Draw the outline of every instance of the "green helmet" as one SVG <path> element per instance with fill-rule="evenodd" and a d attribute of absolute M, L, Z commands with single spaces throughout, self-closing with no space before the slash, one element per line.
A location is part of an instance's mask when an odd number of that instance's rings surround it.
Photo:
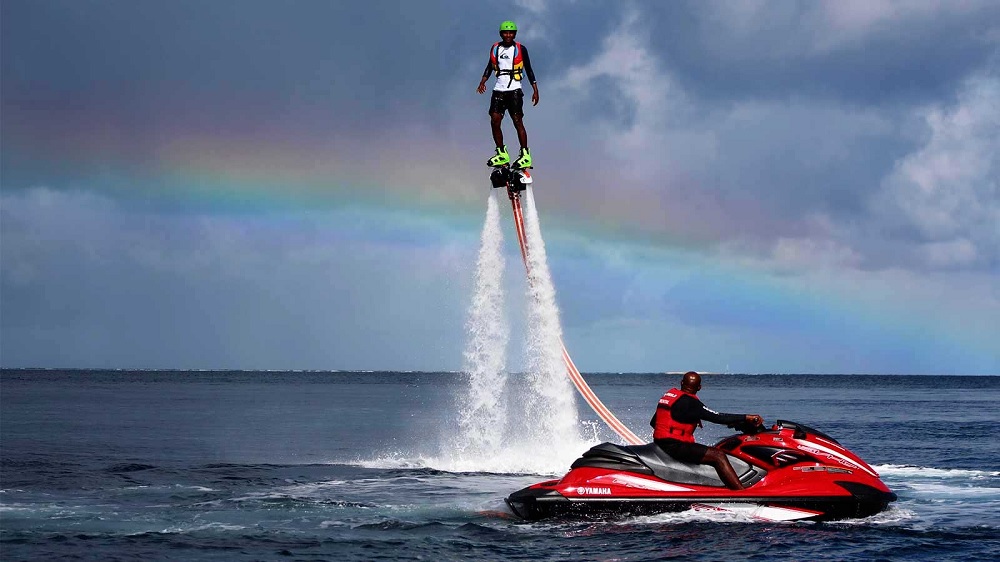
<path fill-rule="evenodd" d="M 517 25 L 512 21 L 508 20 L 500 23 L 499 31 L 517 31 Z"/>

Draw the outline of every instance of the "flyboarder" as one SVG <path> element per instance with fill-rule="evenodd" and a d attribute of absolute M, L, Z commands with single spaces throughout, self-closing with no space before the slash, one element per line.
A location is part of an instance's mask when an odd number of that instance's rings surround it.
<path fill-rule="evenodd" d="M 487 80 L 494 71 L 498 75 L 494 86 L 489 109 L 493 136 L 496 146 L 496 152 L 488 161 L 489 166 L 500 167 L 511 163 L 503 137 L 501 123 L 505 112 L 509 111 L 518 136 L 520 151 L 518 159 L 513 162 L 514 167 L 523 169 L 532 167 L 532 158 L 528 149 L 527 136 L 523 123 L 523 91 L 521 85 L 522 78 L 526 75 L 533 89 L 532 106 L 537 105 L 540 97 L 526 47 L 514 41 L 517 31 L 516 23 L 508 20 L 500 24 L 499 33 L 502 41 L 495 43 L 491 48 L 489 60 L 477 90 L 479 94 L 485 93 Z"/>

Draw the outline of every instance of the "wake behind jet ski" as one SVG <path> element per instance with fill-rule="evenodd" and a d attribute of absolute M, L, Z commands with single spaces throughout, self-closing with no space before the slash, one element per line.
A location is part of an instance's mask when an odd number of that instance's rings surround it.
<path fill-rule="evenodd" d="M 517 517 L 532 520 L 555 516 L 602 516 L 639 515 L 695 509 L 735 512 L 766 520 L 831 520 L 869 516 L 885 510 L 896 497 L 868 464 L 828 435 L 799 423 L 780 420 L 770 430 L 764 430 L 745 422 L 732 425 L 743 433 L 725 438 L 715 445 L 725 452 L 744 489 L 734 490 L 726 488 L 713 466 L 685 463 L 673 459 L 655 444 L 623 446 L 605 443 L 593 447 L 573 463 L 569 472 L 561 479 L 542 482 L 512 493 L 505 501 Z"/>

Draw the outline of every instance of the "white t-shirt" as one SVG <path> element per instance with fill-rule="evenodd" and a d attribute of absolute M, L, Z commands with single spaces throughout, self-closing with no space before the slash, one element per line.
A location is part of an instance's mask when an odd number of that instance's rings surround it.
<path fill-rule="evenodd" d="M 504 47 L 502 43 L 497 46 L 497 61 L 500 70 L 511 70 L 513 67 L 513 62 L 516 45 L 513 44 L 509 47 Z M 493 89 L 496 91 L 507 91 L 516 90 L 521 88 L 521 81 L 514 79 L 512 75 L 508 74 L 502 74 L 498 76 Z M 522 68 L 522 79 L 524 73 Z"/>

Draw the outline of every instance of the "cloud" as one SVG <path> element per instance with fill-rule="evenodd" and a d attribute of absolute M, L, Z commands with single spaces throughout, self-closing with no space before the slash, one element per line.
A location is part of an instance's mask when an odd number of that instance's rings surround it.
<path fill-rule="evenodd" d="M 613 157 L 621 158 L 647 151 L 665 124 L 667 116 L 677 113 L 669 110 L 682 102 L 671 89 L 669 75 L 663 73 L 658 60 L 650 51 L 648 43 L 648 32 L 641 24 L 639 13 L 633 10 L 623 15 L 619 25 L 601 40 L 600 49 L 593 57 L 577 62 L 558 75 L 553 87 L 558 97 L 575 106 L 573 111 L 582 119 L 598 126 Z"/>
<path fill-rule="evenodd" d="M 36 188 L 0 195 L 3 265 L 0 276 L 3 313 L 0 319 L 4 366 L 326 369 L 346 368 L 437 369 L 460 361 L 465 301 L 471 279 L 466 265 L 474 259 L 474 247 L 418 243 L 429 225 L 402 215 L 389 225 L 349 208 L 305 214 L 197 215 L 142 210 L 94 193 Z"/>
<path fill-rule="evenodd" d="M 720 245 L 720 252 L 738 261 L 763 265 L 755 259 L 746 260 L 748 256 L 765 255 L 766 270 L 781 274 L 798 274 L 804 271 L 823 271 L 830 273 L 856 268 L 863 262 L 859 252 L 851 246 L 831 236 L 820 236 L 816 237 L 779 237 L 768 245 L 763 252 L 749 248 L 744 244 L 731 242 Z"/>
<path fill-rule="evenodd" d="M 764 223 L 756 235 L 723 239 L 718 246 L 722 255 L 745 258 L 772 271 L 790 273 L 799 268 L 847 271 L 904 268 L 919 272 L 938 269 L 969 269 L 995 273 L 1000 262 L 1000 136 L 1000 79 L 989 69 L 968 79 L 958 91 L 954 102 L 919 106 L 893 124 L 882 120 L 833 111 L 826 119 L 813 107 L 811 114 L 816 123 L 834 124 L 817 128 L 825 139 L 817 143 L 797 143 L 780 140 L 781 133 L 762 134 L 762 145 L 744 153 L 751 160 L 764 161 L 767 153 L 783 146 L 791 168 L 807 161 L 800 189 L 792 189 L 798 182 L 773 181 L 778 190 L 769 210 L 787 209 L 793 229 Z M 865 176 L 850 170 L 859 163 L 859 150 L 866 136 L 896 133 L 912 120 L 923 125 L 924 137 L 905 153 L 883 165 L 885 172 L 881 177 L 871 174 L 880 170 L 869 166 Z M 808 129 L 789 127 L 793 135 L 808 134 Z M 795 157 L 796 147 L 808 147 L 812 162 L 805 151 Z M 787 113 L 775 112 L 776 119 L 786 119 Z"/>
<path fill-rule="evenodd" d="M 970 78 L 952 105 L 936 104 L 917 110 L 917 115 L 926 125 L 928 133 L 926 141 L 919 149 L 899 160 L 872 201 L 872 214 L 892 229 L 897 241 L 915 244 L 915 257 L 930 267 L 978 267 L 994 269 L 1000 264 L 1000 130 L 1000 76 L 990 73 Z"/>
<path fill-rule="evenodd" d="M 614 25 L 600 35 L 599 48 L 561 71 L 553 85 L 562 107 L 548 110 L 543 126 L 560 127 L 564 137 L 583 153 L 600 154 L 599 163 L 578 161 L 557 171 L 575 187 L 562 208 L 600 208 L 601 218 L 649 232 L 672 234 L 728 254 L 738 247 L 772 263 L 777 272 L 804 265 L 876 268 L 898 266 L 908 254 L 910 267 L 988 267 L 996 261 L 996 164 L 995 88 L 980 68 L 974 79 L 960 80 L 961 74 L 995 52 L 983 35 L 1000 25 L 1000 12 L 991 3 L 829 3 L 802 5 L 744 2 L 708 4 L 705 10 L 686 11 L 685 5 L 634 4 L 613 15 Z M 688 61 L 706 69 L 722 63 L 741 66 L 712 88 L 731 97 L 723 100 L 692 82 Z M 937 49 L 929 59 L 923 51 L 954 30 L 972 22 L 975 33 L 957 38 L 962 47 Z M 675 44 L 706 44 L 712 29 L 717 40 L 697 60 L 678 57 Z M 798 83 L 779 83 L 772 92 L 744 86 L 745 71 L 757 72 L 754 83 L 767 83 L 775 76 Z M 894 90 L 923 81 L 921 96 L 896 98 Z M 912 135 L 913 123 L 924 122 L 933 132 L 929 143 Z M 948 110 L 940 100 L 958 91 L 963 109 Z M 917 248 L 907 229 L 921 232 L 928 246 Z M 903 184 L 924 185 L 924 195 L 907 195 Z M 677 30 L 678 21 L 695 20 L 694 30 Z M 614 182 L 603 181 L 606 175 L 593 169 L 613 170 Z M 947 189 L 927 187 L 947 181 L 954 185 Z M 921 97 L 930 94 L 938 101 L 928 105 Z M 872 90 L 859 99 L 855 88 Z"/>
<path fill-rule="evenodd" d="M 473 93 L 501 19 L 517 20 L 539 78 L 542 104 L 527 108 L 526 123 L 537 163 L 535 188 L 546 229 L 568 329 L 587 330 L 593 360 L 613 370 L 676 336 L 690 345 L 722 333 L 696 352 L 707 358 L 725 347 L 761 364 L 785 365 L 788 332 L 802 332 L 796 364 L 809 364 L 812 344 L 830 335 L 824 303 L 863 301 L 873 311 L 896 301 L 907 324 L 995 336 L 997 241 L 997 79 L 995 69 L 1000 12 L 997 2 L 588 2 L 527 0 L 471 7 L 461 2 L 377 6 L 302 2 L 279 10 L 265 1 L 133 5 L 13 1 L 3 3 L 2 318 L 5 360 L 86 357 L 111 364 L 288 366 L 436 368 L 460 362 L 465 288 L 475 232 L 446 233 L 450 219 L 472 225 L 486 188 L 484 160 L 492 148 L 485 97 Z M 942 364 L 929 351 L 920 361 L 882 356 L 880 366 Z M 605 351 L 600 342 L 620 338 L 629 342 L 627 359 Z M 757 289 L 777 303 L 772 319 L 760 320 Z M 771 281 L 798 294 L 799 300 L 781 308 L 787 294 L 763 291 Z M 143 206 L 142 198 L 181 206 L 170 212 Z M 752 327 L 767 323 L 779 337 L 769 342 Z M 452 211 L 449 221 L 426 216 L 428 209 Z M 849 340 L 852 350 L 865 350 L 867 335 Z M 744 275 L 766 279 L 754 287 L 738 284 Z M 723 263 L 738 268 L 697 276 Z M 350 205 L 363 199 L 371 216 Z M 839 330 L 856 317 L 843 314 Z"/>
<path fill-rule="evenodd" d="M 918 2 L 894 0 L 827 0 L 816 4 L 817 10 L 813 13 L 817 28 L 826 32 L 815 36 L 815 48 L 819 51 L 830 51 L 847 44 L 865 40 L 876 35 L 913 26 L 922 26 L 929 22 L 953 18 L 974 18 L 991 12 L 995 8 L 990 1 L 967 1 L 929 0 Z"/>
<path fill-rule="evenodd" d="M 942 95 L 987 60 L 994 49 L 996 33 L 1000 28 L 1000 7 L 994 2 L 818 2 L 800 3 L 751 1 L 641 4 L 644 19 L 657 22 L 658 33 L 652 36 L 656 53 L 661 53 L 685 88 L 704 100 L 761 99 L 784 99 L 797 95 L 884 106 L 900 102 L 928 101 Z"/>
<path fill-rule="evenodd" d="M 603 217 L 657 232 L 667 229 L 703 243 L 749 237 L 791 236 L 806 231 L 805 218 L 823 213 L 835 217 L 855 213 L 882 172 L 878 158 L 893 153 L 895 126 L 890 117 L 872 110 L 807 98 L 772 100 L 747 99 L 723 104 L 701 99 L 681 86 L 675 72 L 650 40 L 649 23 L 639 11 L 627 12 L 601 41 L 599 50 L 559 74 L 553 86 L 561 103 L 542 122 L 546 128 L 561 127 L 562 143 L 553 138 L 549 146 L 569 142 L 581 152 L 601 155 L 594 163 L 575 160 L 556 174 L 561 178 L 594 169 L 604 170 L 574 181 L 573 198 L 565 202 L 566 208 L 600 206 Z"/>
<path fill-rule="evenodd" d="M 588 144 L 594 145 L 579 150 L 601 155 L 592 165 L 610 172 L 605 175 L 614 177 L 615 191 L 627 191 L 655 185 L 657 190 L 676 174 L 674 165 L 690 158 L 702 159 L 715 153 L 714 134 L 690 127 L 694 109 L 683 91 L 677 88 L 649 44 L 650 27 L 637 10 L 629 10 L 619 15 L 615 26 L 604 35 L 592 56 L 580 58 L 555 76 L 551 88 L 561 104 L 543 124 L 551 128 L 560 123 L 571 124 L 573 132 L 563 138 L 577 145 Z M 601 176 L 593 182 L 604 189 Z"/>

